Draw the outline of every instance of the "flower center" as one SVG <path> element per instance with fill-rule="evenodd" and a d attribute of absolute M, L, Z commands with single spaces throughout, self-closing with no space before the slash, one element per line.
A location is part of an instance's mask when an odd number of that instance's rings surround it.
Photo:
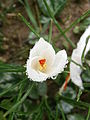
<path fill-rule="evenodd" d="M 46 59 L 42 59 L 40 60 L 39 61 L 40 67 L 40 71 L 44 72 L 46 69 Z"/>

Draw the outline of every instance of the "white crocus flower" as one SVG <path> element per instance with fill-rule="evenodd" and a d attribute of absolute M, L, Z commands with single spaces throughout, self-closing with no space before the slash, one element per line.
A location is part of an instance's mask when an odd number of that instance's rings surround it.
<path fill-rule="evenodd" d="M 71 58 L 72 60 L 81 65 L 82 65 L 82 63 L 81 59 L 83 51 L 85 47 L 87 38 L 90 34 L 90 25 L 83 34 L 80 39 L 80 40 L 77 45 L 77 48 L 73 50 Z M 82 71 L 81 68 L 72 62 L 71 61 L 70 68 L 70 75 L 72 82 L 78 86 L 82 89 L 83 89 L 82 79 L 81 79 L 80 75 Z M 90 39 L 89 37 L 88 43 L 86 47 L 85 54 L 84 55 L 88 54 L 87 53 L 90 49 Z"/>
<path fill-rule="evenodd" d="M 35 45 L 30 51 L 30 55 L 28 61 L 27 59 L 26 72 L 27 74 L 29 79 L 31 80 L 39 82 L 45 81 L 46 79 L 51 77 L 53 80 L 55 75 L 56 76 L 63 71 L 67 63 L 67 55 L 65 50 L 63 50 L 59 51 L 55 56 L 55 52 L 52 46 L 52 45 L 47 42 L 42 38 L 40 38 L 38 42 Z"/>

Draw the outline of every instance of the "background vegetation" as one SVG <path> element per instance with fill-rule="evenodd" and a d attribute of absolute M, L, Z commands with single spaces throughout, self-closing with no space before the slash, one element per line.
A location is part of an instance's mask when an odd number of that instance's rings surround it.
<path fill-rule="evenodd" d="M 61 95 L 57 93 L 63 84 L 69 72 L 69 64 L 67 69 L 54 80 L 47 80 L 46 82 L 40 83 L 33 82 L 28 79 L 25 72 L 25 67 L 26 61 L 28 57 L 29 51 L 38 40 L 41 36 L 52 44 L 56 52 L 63 48 L 67 50 L 68 56 L 70 57 L 73 49 L 74 49 L 76 44 L 79 40 L 80 37 L 88 25 L 90 25 L 90 5 L 89 0 L 7 0 L 0 0 L 0 120 L 90 120 L 90 89 L 90 67 L 87 72 L 83 72 L 82 76 L 84 84 L 84 90 L 82 91 L 70 81 L 67 86 L 66 90 L 62 91 Z"/>

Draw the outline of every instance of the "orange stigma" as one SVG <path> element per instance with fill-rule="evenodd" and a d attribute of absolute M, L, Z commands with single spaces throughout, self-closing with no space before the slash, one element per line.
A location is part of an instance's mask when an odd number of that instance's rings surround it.
<path fill-rule="evenodd" d="M 40 71 L 44 72 L 46 69 L 46 59 L 41 59 L 40 61 L 39 59 L 40 67 Z"/>
<path fill-rule="evenodd" d="M 43 68 L 44 63 L 45 65 L 46 59 L 42 59 L 40 60 L 39 61 L 40 64 Z"/>

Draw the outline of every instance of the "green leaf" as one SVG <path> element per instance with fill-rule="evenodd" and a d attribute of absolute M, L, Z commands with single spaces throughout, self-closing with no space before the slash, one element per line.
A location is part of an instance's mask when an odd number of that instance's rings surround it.
<path fill-rule="evenodd" d="M 66 4 L 67 0 L 53 0 L 54 3 L 53 2 L 54 6 L 54 11 L 55 9 L 54 15 L 58 15 L 59 14 L 60 16 L 60 13 L 64 8 Z M 51 1 L 52 1 L 52 0 L 51 0 Z"/>
<path fill-rule="evenodd" d="M 49 7 L 50 7 L 52 12 L 54 12 L 54 15 L 57 15 L 59 12 L 59 15 L 62 10 L 63 10 L 67 0 L 47 0 L 47 3 Z M 41 11 L 45 16 L 49 16 L 46 6 L 44 4 L 43 0 L 38 0 L 38 4 Z"/>
<path fill-rule="evenodd" d="M 76 97 L 76 92 L 72 89 L 74 88 L 68 87 L 67 87 L 65 91 L 62 92 L 63 97 L 64 96 L 67 96 L 68 98 L 75 99 Z"/>
<path fill-rule="evenodd" d="M 37 0 L 38 2 L 39 7 L 41 11 L 45 16 L 49 16 L 47 9 L 45 6 L 44 2 L 42 1 L 44 0 Z M 50 0 L 47 0 L 47 2 L 52 11 L 54 12 L 53 9 L 53 7 Z"/>
<path fill-rule="evenodd" d="M 61 112 L 63 120 L 67 120 L 66 119 L 64 112 L 65 112 L 62 106 L 62 103 L 59 103 L 58 106 L 58 108 Z"/>
<path fill-rule="evenodd" d="M 5 119 L 7 118 L 3 117 L 3 113 L 4 112 L 0 111 L 0 120 L 7 120 Z"/>
<path fill-rule="evenodd" d="M 90 52 L 89 50 L 84 59 L 84 61 L 83 65 L 86 69 L 87 70 L 83 70 L 81 74 L 81 77 L 84 82 L 90 82 Z"/>
<path fill-rule="evenodd" d="M 51 18 L 50 25 L 50 26 L 48 38 L 49 43 L 51 43 L 52 35 L 52 20 Z"/>
<path fill-rule="evenodd" d="M 70 24 L 70 26 L 66 28 L 63 32 L 65 33 L 68 32 L 72 27 L 76 28 L 75 27 L 79 22 L 80 24 L 80 21 L 84 20 L 86 17 L 90 15 L 90 10 L 87 11 L 74 21 Z M 59 39 L 62 35 L 60 32 L 54 39 L 55 41 Z"/>
<path fill-rule="evenodd" d="M 0 91 L 0 97 L 5 95 L 5 94 L 9 97 L 14 94 L 15 95 L 15 88 L 17 90 L 16 87 L 18 87 L 18 85 L 20 85 L 22 82 L 26 81 L 27 78 L 21 79 L 21 80 L 20 79 L 17 79 L 17 82 L 15 80 L 14 83 L 11 84 L 9 87 L 8 84 L 6 84 L 8 86 L 5 88 L 5 85 L 3 85 L 4 87 L 2 88 L 2 86 L 0 86 L 1 88 L 0 89 L 2 90 Z M 12 91 L 12 95 L 11 92 L 9 94 L 7 94 L 9 91 Z M 2 84 L 1 85 L 2 85 Z"/>
<path fill-rule="evenodd" d="M 85 45 L 82 55 L 81 60 L 82 58 L 82 65 L 85 61 L 85 54 L 88 43 L 90 39 L 90 34 L 86 39 Z M 89 59 L 90 61 L 90 58 Z"/>
<path fill-rule="evenodd" d="M 40 36 L 34 28 L 33 30 L 33 28 L 30 24 L 24 17 L 24 16 L 21 15 L 21 13 L 18 13 L 18 17 L 19 15 L 21 19 L 28 27 L 39 39 L 40 37 Z"/>
<path fill-rule="evenodd" d="M 85 120 L 84 116 L 79 114 L 74 114 L 72 115 L 67 115 L 67 119 L 70 120 Z"/>
<path fill-rule="evenodd" d="M 11 99 L 5 99 L 0 103 L 0 107 L 8 110 L 9 109 L 10 109 L 13 104 L 10 100 Z"/>
<path fill-rule="evenodd" d="M 0 72 L 24 72 L 25 71 L 25 67 L 18 65 L 11 64 L 7 64 L 2 62 L 0 62 Z"/>
<path fill-rule="evenodd" d="M 38 106 L 35 102 L 34 104 L 31 100 L 26 99 L 23 104 L 23 110 L 24 108 L 23 112 L 24 110 L 27 114 L 28 115 L 29 115 L 35 112 L 36 110 L 37 108 L 38 110 L 39 104 Z"/>
<path fill-rule="evenodd" d="M 32 89 L 34 85 L 34 83 L 31 84 L 33 85 L 30 84 L 26 92 L 20 100 L 7 111 L 4 115 L 4 117 L 5 117 L 16 109 L 19 105 L 23 103 L 27 97 L 31 92 Z"/>
<path fill-rule="evenodd" d="M 76 92 L 70 87 L 66 87 L 68 88 L 64 91 L 62 93 L 63 96 L 67 96 L 68 98 L 75 99 L 76 97 Z M 61 100 L 60 103 L 61 101 L 62 107 L 64 112 L 67 113 L 71 112 L 72 108 L 73 110 L 73 105 L 70 104 L 66 102 Z"/>
<path fill-rule="evenodd" d="M 37 23 L 33 14 L 31 10 L 30 6 L 28 2 L 28 0 L 24 0 L 26 1 L 24 3 L 23 0 L 19 0 L 19 2 L 23 5 L 24 5 L 25 8 L 29 18 L 36 29 L 37 27 Z"/>
<path fill-rule="evenodd" d="M 85 19 L 79 24 L 81 25 L 76 26 L 73 30 L 73 31 L 75 34 L 79 34 L 79 33 L 84 31 L 90 24 L 90 17 L 89 17 Z M 90 14 L 90 13 L 89 12 L 89 14 Z"/>
<path fill-rule="evenodd" d="M 57 98 L 57 100 L 59 103 L 61 99 L 62 100 L 70 104 L 78 107 L 84 109 L 85 108 L 89 108 L 90 106 L 90 104 L 85 102 L 80 101 L 76 101 L 74 98 L 74 100 L 69 98 L 65 96 L 58 95 Z"/>
<path fill-rule="evenodd" d="M 49 14 L 55 24 L 59 31 L 63 36 L 68 43 L 70 43 L 70 44 L 74 49 L 76 47 L 74 43 L 67 37 L 59 24 L 55 18 L 53 13 L 48 5 L 46 0 L 43 0 Z"/>

